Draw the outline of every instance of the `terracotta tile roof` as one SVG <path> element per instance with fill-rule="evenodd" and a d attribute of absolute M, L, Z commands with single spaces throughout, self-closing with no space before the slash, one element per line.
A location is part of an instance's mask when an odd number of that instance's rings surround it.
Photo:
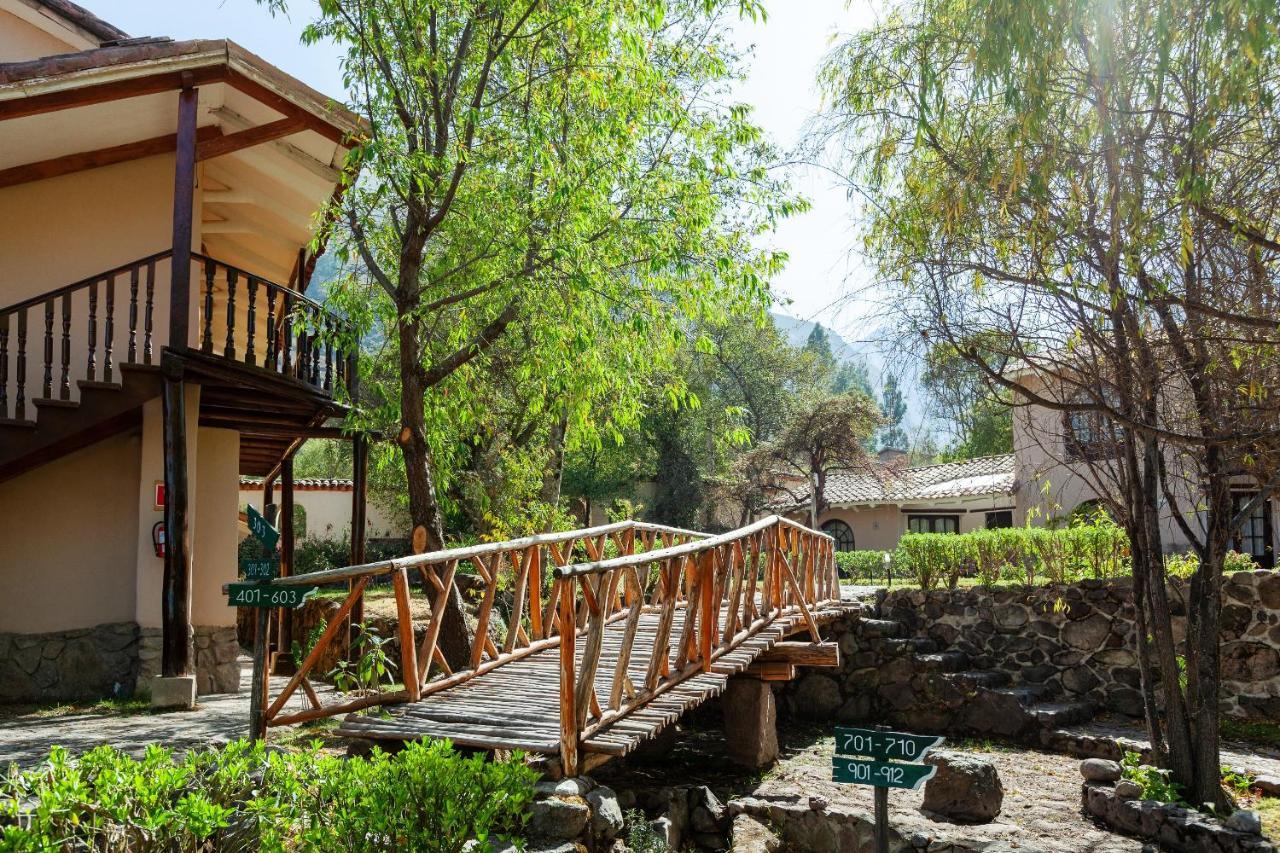
<path fill-rule="evenodd" d="M 990 495 L 1011 495 L 1014 490 L 1014 458 L 1012 453 L 947 463 L 896 469 L 891 466 L 881 466 L 874 472 L 835 471 L 827 476 L 826 496 L 829 503 L 835 506 L 877 503 L 900 503 Z M 790 506 L 807 504 L 808 490 L 804 489 Z"/>
<path fill-rule="evenodd" d="M 83 30 L 102 42 L 125 40 L 130 38 L 126 32 L 103 20 L 81 6 L 69 0 L 35 0 L 35 3 L 58 17 Z"/>
<path fill-rule="evenodd" d="M 349 479 L 327 478 L 301 478 L 294 480 L 294 490 L 333 491 L 351 491 L 354 483 Z M 255 478 L 240 478 L 239 485 L 241 490 L 261 490 L 263 480 Z M 277 480 L 277 488 L 279 484 Z"/>

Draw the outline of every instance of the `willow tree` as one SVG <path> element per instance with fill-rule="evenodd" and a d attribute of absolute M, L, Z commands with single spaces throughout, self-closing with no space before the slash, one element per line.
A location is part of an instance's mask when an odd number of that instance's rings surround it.
<path fill-rule="evenodd" d="M 1047 439 L 1062 451 L 1069 422 L 1096 439 L 1073 455 L 1127 529 L 1133 547 L 1138 650 L 1147 726 L 1157 754 L 1191 802 L 1224 804 L 1218 757 L 1219 632 L 1224 559 L 1235 530 L 1278 487 L 1280 363 L 1280 246 L 1277 93 L 1280 89 L 1280 8 L 1268 0 L 1045 0 L 932 0 L 902 4 L 883 24 L 840 45 L 824 68 L 832 104 L 814 144 L 831 145 L 866 204 L 867 240 L 912 332 L 961 351 L 1007 405 L 1033 405 L 1062 413 Z M 1189 589 L 1183 682 L 1163 564 L 1164 521 L 1178 525 L 1201 559 Z M 1249 479 L 1254 495 L 1242 505 L 1233 500 L 1232 486 Z"/>
<path fill-rule="evenodd" d="M 726 97 L 734 53 L 725 36 L 727 15 L 759 12 L 753 0 L 324 0 L 305 37 L 333 39 L 346 50 L 343 66 L 352 104 L 372 129 L 355 151 L 361 175 L 340 202 L 348 240 L 337 251 L 355 267 L 331 293 L 377 342 L 369 419 L 395 435 L 405 471 L 411 522 L 428 549 L 444 544 L 441 477 L 456 469 L 459 441 L 487 423 L 485 370 L 503 367 L 536 393 L 530 403 L 562 438 L 575 428 L 589 442 L 614 429 L 614 420 L 631 416 L 633 387 L 668 356 L 683 316 L 761 310 L 777 259 L 750 246 L 755 233 L 791 206 L 765 168 L 768 152 L 745 110 Z M 451 658 L 466 648 L 466 633 L 455 597 L 441 644 Z M 499 345 L 512 342 L 502 363 L 489 360 Z"/>

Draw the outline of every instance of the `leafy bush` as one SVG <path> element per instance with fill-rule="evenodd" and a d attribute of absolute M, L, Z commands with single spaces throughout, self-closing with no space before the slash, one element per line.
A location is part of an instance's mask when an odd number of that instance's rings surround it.
<path fill-rule="evenodd" d="M 505 761 L 487 761 L 484 756 L 461 758 L 446 742 L 412 743 L 394 756 L 376 750 L 367 758 L 342 758 L 312 749 L 297 753 L 267 753 L 263 744 L 238 741 L 221 750 L 191 752 L 178 760 L 165 748 L 152 745 L 141 759 L 130 758 L 108 746 L 97 747 L 73 762 L 64 749 L 55 746 L 46 765 L 0 779 L 0 849 L 13 852 L 73 849 L 132 851 L 216 849 L 232 827 L 258 837 L 264 851 L 381 850 L 461 851 L 471 837 L 479 840 L 478 850 L 489 850 L 495 837 L 519 832 L 537 774 L 525 766 L 519 754 Z"/>
<path fill-rule="evenodd" d="M 851 580 L 860 580 L 873 581 L 877 573 L 883 573 L 885 552 L 872 550 L 855 550 L 853 551 L 835 552 L 835 560 L 840 577 Z"/>
<path fill-rule="evenodd" d="M 1138 753 L 1130 751 L 1125 753 L 1121 763 L 1123 777 L 1139 784 L 1143 791 L 1142 798 L 1159 802 L 1186 805 L 1180 785 L 1169 780 L 1170 771 L 1143 764 Z"/>
<path fill-rule="evenodd" d="M 894 563 L 900 571 L 915 578 L 922 589 L 932 589 L 950 571 L 950 567 L 961 559 L 958 543 L 962 537 L 955 534 L 923 533 L 907 533 L 900 538 L 894 557 Z"/>

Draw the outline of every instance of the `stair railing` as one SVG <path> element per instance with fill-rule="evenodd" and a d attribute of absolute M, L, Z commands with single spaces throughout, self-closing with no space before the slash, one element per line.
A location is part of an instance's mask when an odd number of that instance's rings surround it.
<path fill-rule="evenodd" d="M 118 368 L 124 364 L 152 364 L 164 342 L 156 338 L 155 307 L 158 284 L 168 282 L 167 265 L 172 252 L 163 251 L 0 309 L 0 420 L 29 420 L 33 414 L 32 404 L 70 402 L 78 395 L 77 384 L 118 382 Z"/>
<path fill-rule="evenodd" d="M 78 400 L 80 386 L 118 383 L 122 365 L 157 365 L 161 348 L 168 345 L 168 322 L 160 322 L 169 305 L 172 253 L 168 249 L 0 309 L 0 421 L 34 421 L 36 405 L 70 404 Z M 198 297 L 197 330 L 185 347 L 299 381 L 327 397 L 347 389 L 354 372 L 357 341 L 352 327 L 319 304 L 289 288 L 204 255 L 192 254 L 193 301 Z"/>

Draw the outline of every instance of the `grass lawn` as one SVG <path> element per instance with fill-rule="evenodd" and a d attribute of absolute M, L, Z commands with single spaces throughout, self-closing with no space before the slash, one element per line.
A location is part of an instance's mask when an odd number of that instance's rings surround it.
<path fill-rule="evenodd" d="M 31 717 L 39 719 L 48 719 L 67 716 L 84 715 L 111 716 L 126 716 L 151 713 L 149 697 L 135 696 L 123 699 L 114 699 L 110 698 L 70 702 L 13 704 L 0 706 L 0 719 L 10 719 L 20 717 Z"/>
<path fill-rule="evenodd" d="M 1223 738 L 1257 746 L 1261 746 L 1280 749 L 1280 724 L 1267 722 L 1244 722 L 1228 717 L 1223 717 L 1220 727 L 1220 733 Z"/>

